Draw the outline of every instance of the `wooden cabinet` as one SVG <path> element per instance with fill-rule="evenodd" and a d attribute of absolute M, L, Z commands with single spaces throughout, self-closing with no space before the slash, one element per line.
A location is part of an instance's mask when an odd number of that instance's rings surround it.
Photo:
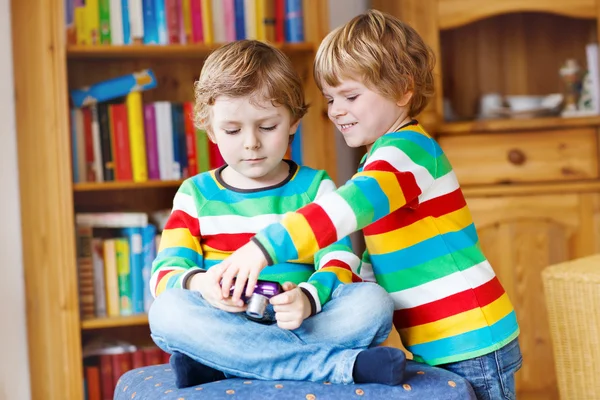
<path fill-rule="evenodd" d="M 550 335 L 540 272 L 548 265 L 591 254 L 600 251 L 600 194 L 590 193 L 546 194 L 514 195 L 491 197 L 468 196 L 468 203 L 477 227 L 481 246 L 514 304 L 521 329 L 520 344 L 524 359 L 523 368 L 517 375 L 518 392 L 542 392 L 552 396 L 556 389 L 556 380 Z"/>

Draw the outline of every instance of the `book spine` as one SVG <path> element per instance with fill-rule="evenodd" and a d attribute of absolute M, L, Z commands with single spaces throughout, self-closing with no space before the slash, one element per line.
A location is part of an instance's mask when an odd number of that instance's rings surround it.
<path fill-rule="evenodd" d="M 91 43 L 90 31 L 87 27 L 87 7 L 76 7 L 74 11 L 74 21 L 75 27 L 76 43 L 79 45 L 90 45 Z"/>
<path fill-rule="evenodd" d="M 72 120 L 71 124 L 73 145 L 73 163 L 74 181 L 79 182 L 94 181 L 94 179 L 90 179 L 90 175 L 88 173 L 88 148 L 92 148 L 92 143 L 86 140 L 87 131 L 90 131 L 89 139 L 91 139 L 91 126 L 86 132 L 84 113 L 82 109 L 72 109 Z M 91 125 L 91 116 L 88 121 Z"/>
<path fill-rule="evenodd" d="M 160 180 L 160 173 L 158 153 L 157 134 L 155 104 L 144 104 L 144 127 L 146 146 L 148 177 L 151 180 Z"/>
<path fill-rule="evenodd" d="M 112 44 L 111 39 L 111 31 L 110 0 L 98 0 L 99 12 L 99 24 L 100 44 Z"/>
<path fill-rule="evenodd" d="M 86 0 L 85 4 L 86 14 L 86 27 L 90 40 L 89 44 L 96 45 L 100 43 L 100 27 L 99 4 L 99 0 Z"/>
<path fill-rule="evenodd" d="M 213 42 L 221 44 L 226 42 L 225 32 L 224 5 L 224 0 L 215 0 L 211 2 L 212 8 L 212 16 L 213 38 Z"/>
<path fill-rule="evenodd" d="M 274 14 L 275 22 L 275 42 L 279 43 L 283 43 L 285 40 L 285 0 L 274 0 L 274 8 L 275 16 Z"/>
<path fill-rule="evenodd" d="M 160 0 L 142 0 L 143 25 L 144 29 L 143 44 L 160 44 L 159 36 L 158 23 L 156 12 L 156 3 Z"/>
<path fill-rule="evenodd" d="M 203 28 L 203 22 L 202 11 L 201 0 L 190 0 L 190 7 L 192 30 L 192 39 L 193 43 L 201 43 L 204 41 Z"/>
<path fill-rule="evenodd" d="M 101 391 L 103 400 L 112 400 L 114 395 L 114 389 L 117 382 L 113 381 L 112 362 L 112 355 L 100 355 L 99 359 L 100 359 Z"/>
<path fill-rule="evenodd" d="M 192 32 L 192 25 L 191 4 L 191 0 L 179 0 L 181 4 L 182 24 L 181 22 L 182 30 L 182 35 L 181 42 L 187 44 L 193 43 Z"/>
<path fill-rule="evenodd" d="M 139 44 L 143 43 L 145 29 L 144 26 L 144 20 L 143 7 L 142 0 L 122 0 L 127 1 L 129 14 L 130 31 L 131 39 L 131 43 L 135 43 Z"/>
<path fill-rule="evenodd" d="M 148 177 L 147 169 L 145 140 L 144 136 L 143 115 L 142 97 L 140 92 L 132 92 L 126 96 L 126 101 L 128 122 L 131 154 L 131 161 L 133 172 L 133 178 L 134 182 L 142 182 L 147 181 Z"/>
<path fill-rule="evenodd" d="M 109 10 L 110 14 L 110 39 L 112 45 L 124 45 L 124 30 L 123 15 L 122 0 L 109 0 L 110 2 Z"/>
<path fill-rule="evenodd" d="M 198 168 L 197 153 L 195 139 L 195 130 L 193 120 L 193 103 L 187 101 L 184 105 L 184 111 L 183 118 L 184 116 L 185 134 L 187 155 L 188 165 L 188 172 L 189 176 L 193 176 L 198 174 Z"/>
<path fill-rule="evenodd" d="M 181 42 L 180 38 L 181 30 L 181 11 L 179 8 L 178 0 L 165 0 L 167 29 L 168 39 L 168 44 L 176 44 Z"/>
<path fill-rule="evenodd" d="M 108 109 L 108 105 L 105 103 L 99 103 L 97 107 L 101 142 L 103 174 L 105 181 L 115 181 L 114 170 L 113 146 L 111 138 L 110 125 Z"/>
<path fill-rule="evenodd" d="M 203 37 L 205 44 L 211 44 L 214 42 L 213 29 L 212 0 L 201 0 L 202 17 Z"/>
<path fill-rule="evenodd" d="M 172 172 L 173 158 L 173 141 L 171 108 L 171 104 L 168 102 L 155 102 L 156 115 L 157 137 L 159 162 L 160 176 L 161 180 L 168 180 L 175 179 Z"/>
<path fill-rule="evenodd" d="M 103 240 L 99 238 L 92 238 L 91 243 L 91 248 L 92 260 L 94 275 L 94 284 L 95 306 L 95 315 L 98 317 L 106 317 L 107 313 L 106 298 L 106 289 L 104 273 L 105 269 L 104 264 L 104 259 Z"/>
<path fill-rule="evenodd" d="M 234 6 L 235 0 L 223 0 L 224 18 L 225 37 L 225 41 L 230 42 L 236 40 L 236 26 L 235 11 Z"/>
<path fill-rule="evenodd" d="M 123 44 L 127 45 L 132 43 L 131 25 L 129 7 L 129 0 L 121 0 L 121 17 L 123 37 Z"/>
<path fill-rule="evenodd" d="M 294 136 L 293 140 L 291 144 L 291 159 L 297 163 L 297 164 L 302 165 L 303 161 L 302 142 L 302 124 L 299 124 L 298 128 Z"/>
<path fill-rule="evenodd" d="M 120 305 L 119 290 L 118 277 L 116 253 L 116 239 L 112 238 L 103 240 L 104 277 L 106 292 L 107 317 L 118 317 L 120 314 Z"/>
<path fill-rule="evenodd" d="M 94 171 L 96 182 L 104 182 L 103 165 L 102 150 L 100 130 L 98 114 L 97 106 L 93 104 L 90 108 L 91 114 L 91 128 L 93 147 L 93 155 Z"/>
<path fill-rule="evenodd" d="M 76 228 L 78 277 L 80 314 L 82 319 L 95 318 L 94 274 L 92 256 L 92 227 L 77 226 Z"/>
<path fill-rule="evenodd" d="M 158 38 L 158 43 L 162 45 L 169 44 L 168 20 L 167 11 L 168 13 L 167 5 L 167 1 L 171 0 L 154 0 L 155 6 L 156 23 Z"/>
<path fill-rule="evenodd" d="M 210 168 L 209 140 L 206 131 L 198 129 L 195 131 L 196 137 L 196 149 L 198 165 L 198 172 L 207 172 Z"/>
<path fill-rule="evenodd" d="M 125 104 L 115 104 L 110 106 L 112 127 L 115 158 L 116 163 L 115 166 L 116 180 L 121 181 L 131 181 L 133 177 L 131 158 L 130 142 L 128 125 L 127 110 Z"/>
<path fill-rule="evenodd" d="M 157 231 L 156 226 L 150 224 L 143 228 L 142 227 L 143 259 L 144 259 L 142 272 L 144 291 L 143 289 L 144 306 L 144 310 L 147 314 L 153 301 L 153 297 L 150 290 L 150 283 L 152 264 L 157 254 L 155 239 Z"/>
<path fill-rule="evenodd" d="M 245 33 L 246 39 L 252 40 L 256 40 L 257 38 L 256 12 L 256 7 L 255 0 L 244 0 L 245 29 L 246 27 Z"/>
<path fill-rule="evenodd" d="M 285 0 L 285 7 L 286 17 L 285 21 L 286 41 L 292 43 L 304 42 L 304 34 L 303 11 L 302 0 Z"/>
<path fill-rule="evenodd" d="M 130 284 L 132 304 L 132 312 L 135 314 L 144 313 L 143 282 L 143 251 L 142 228 L 132 228 L 124 228 L 123 231 L 124 236 L 128 239 L 129 247 L 130 280 Z"/>
<path fill-rule="evenodd" d="M 242 40 L 246 38 L 245 16 L 244 5 L 244 0 L 234 0 L 235 22 L 236 40 Z"/>
<path fill-rule="evenodd" d="M 129 252 L 130 252 L 128 240 L 125 238 L 116 238 L 116 260 L 119 292 L 120 308 L 120 315 L 125 316 L 132 314 L 132 302 L 131 285 Z"/>
<path fill-rule="evenodd" d="M 173 146 L 173 155 L 172 174 L 172 178 L 177 180 L 182 178 L 182 171 L 181 146 L 180 134 L 179 119 L 179 108 L 177 104 L 172 104 L 171 107 L 172 136 Z"/>

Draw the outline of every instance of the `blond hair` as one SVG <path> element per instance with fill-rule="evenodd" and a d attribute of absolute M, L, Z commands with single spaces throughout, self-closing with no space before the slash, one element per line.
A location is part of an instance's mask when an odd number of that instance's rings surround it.
<path fill-rule="evenodd" d="M 357 16 L 347 23 L 329 33 L 319 46 L 314 65 L 314 78 L 321 91 L 324 83 L 334 87 L 339 85 L 342 79 L 360 78 L 366 86 L 388 98 L 398 101 L 409 91 L 413 92 L 409 105 L 409 116 L 414 117 L 424 109 L 434 92 L 433 68 L 435 64 L 435 58 L 431 50 L 415 30 L 395 17 L 377 10 L 370 10 L 365 13 Z"/>
<path fill-rule="evenodd" d="M 208 56 L 203 66 L 199 79 L 194 85 L 195 102 L 194 107 L 194 122 L 197 128 L 206 130 L 210 132 L 210 106 L 214 105 L 217 96 L 238 97 L 251 96 L 256 101 L 267 100 L 276 106 L 284 106 L 290 111 L 293 124 L 306 114 L 308 106 L 305 102 L 305 98 L 301 80 L 288 57 L 279 50 L 263 42 L 252 40 L 242 40 L 226 44 L 218 48 Z"/>

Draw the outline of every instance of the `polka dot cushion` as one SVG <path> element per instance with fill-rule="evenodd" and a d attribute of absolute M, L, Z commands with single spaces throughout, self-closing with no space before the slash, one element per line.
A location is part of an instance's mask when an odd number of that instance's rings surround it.
<path fill-rule="evenodd" d="M 474 393 L 466 380 L 448 371 L 409 361 L 407 365 L 405 384 L 396 387 L 374 384 L 334 385 L 326 382 L 320 383 L 297 381 L 264 381 L 241 379 L 228 379 L 183 389 L 176 389 L 172 370 L 168 364 L 132 370 L 122 376 L 115 389 L 114 400 L 154 399 L 171 400 L 212 399 L 216 400 L 255 399 L 267 400 L 296 399 L 316 400 L 363 399 L 429 399 L 462 400 L 476 399 Z"/>

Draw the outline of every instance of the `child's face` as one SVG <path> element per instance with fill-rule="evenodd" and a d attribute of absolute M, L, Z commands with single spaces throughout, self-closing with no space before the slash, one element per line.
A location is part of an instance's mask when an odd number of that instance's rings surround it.
<path fill-rule="evenodd" d="M 284 106 L 274 106 L 270 101 L 247 97 L 234 97 L 219 96 L 211 108 L 211 138 L 217 145 L 224 160 L 231 168 L 227 173 L 227 183 L 241 188 L 253 183 L 268 185 L 278 183 L 272 181 L 277 179 L 282 173 L 282 162 L 289 144 L 289 137 L 295 133 L 299 122 L 292 124 L 290 111 Z"/>
<path fill-rule="evenodd" d="M 380 137 L 386 133 L 393 132 L 409 119 L 407 106 L 410 96 L 397 102 L 383 96 L 376 92 L 371 90 L 358 80 L 342 79 L 340 85 L 333 87 L 323 83 L 323 93 L 328 103 L 328 115 L 331 120 L 341 132 L 348 146 L 353 147 L 367 146 L 368 151 L 372 145 Z"/>

